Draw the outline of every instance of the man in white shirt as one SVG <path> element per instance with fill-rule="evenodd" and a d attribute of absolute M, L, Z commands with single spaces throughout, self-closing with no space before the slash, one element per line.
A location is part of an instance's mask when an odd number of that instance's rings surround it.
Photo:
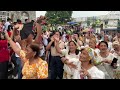
<path fill-rule="evenodd" d="M 8 18 L 6 23 L 5 24 L 5 28 L 6 32 L 8 30 L 8 26 L 11 24 L 11 20 L 12 19 Z"/>

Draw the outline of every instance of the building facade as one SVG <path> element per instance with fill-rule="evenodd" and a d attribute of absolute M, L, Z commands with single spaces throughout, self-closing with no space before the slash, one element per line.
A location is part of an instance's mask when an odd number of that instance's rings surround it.
<path fill-rule="evenodd" d="M 118 24 L 118 20 L 120 20 L 120 11 L 108 11 L 110 12 L 106 15 L 94 16 L 96 17 L 92 16 L 94 17 L 84 17 L 74 18 L 74 20 L 72 21 L 79 22 L 87 23 L 88 19 L 88 18 L 92 18 L 92 22 L 91 25 L 95 20 L 99 20 L 98 19 L 102 22 L 100 23 L 103 23 L 104 27 L 103 25 L 103 28 L 117 28 Z"/>
<path fill-rule="evenodd" d="M 27 20 L 29 18 L 31 20 L 35 20 L 36 18 L 36 11 L 0 11 L 0 20 L 7 20 L 8 17 L 12 19 L 13 22 L 16 22 L 17 19 L 19 19 L 24 23 L 26 18 Z"/>

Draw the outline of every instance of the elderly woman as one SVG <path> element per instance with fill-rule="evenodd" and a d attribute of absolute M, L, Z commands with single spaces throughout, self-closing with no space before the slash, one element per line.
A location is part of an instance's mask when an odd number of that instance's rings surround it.
<path fill-rule="evenodd" d="M 5 31 L 6 40 L 7 39 L 10 45 L 16 54 L 19 55 L 22 61 L 23 66 L 22 73 L 23 76 L 22 79 L 44 79 L 48 77 L 48 66 L 46 61 L 43 61 L 40 57 L 39 59 L 39 54 L 40 48 L 39 50 L 39 45 L 38 45 L 34 43 L 31 44 L 27 46 L 26 51 L 19 48 L 8 35 Z"/>
<path fill-rule="evenodd" d="M 113 60 L 115 56 L 111 53 L 109 52 L 108 47 L 108 43 L 104 41 L 101 41 L 99 44 L 100 53 L 99 51 L 98 56 L 96 60 L 97 62 L 97 67 L 105 73 L 106 77 L 104 78 L 109 79 L 113 79 L 113 68 L 109 65 L 111 65 L 112 61 Z"/>
<path fill-rule="evenodd" d="M 91 48 L 84 48 L 80 50 L 82 51 L 81 52 L 79 60 L 80 60 L 80 61 L 77 66 L 78 67 L 76 71 L 74 72 L 75 76 L 74 74 L 75 77 L 73 78 L 78 79 L 105 79 L 105 74 L 95 66 L 91 63 L 92 62 L 90 61 L 95 59 L 94 55 L 95 56 L 94 54 L 96 54 L 92 52 Z"/>

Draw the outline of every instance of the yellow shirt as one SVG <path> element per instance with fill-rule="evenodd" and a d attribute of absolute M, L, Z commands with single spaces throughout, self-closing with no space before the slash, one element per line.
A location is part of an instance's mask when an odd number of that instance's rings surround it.
<path fill-rule="evenodd" d="M 48 65 L 46 61 L 44 61 L 40 58 L 39 57 L 38 63 L 31 64 L 30 66 L 29 61 L 30 60 L 23 60 L 25 61 L 22 71 L 23 76 L 22 79 L 44 79 L 48 77 Z M 21 49 L 20 54 L 21 59 L 27 59 L 25 57 L 26 55 L 24 51 L 22 50 Z"/>

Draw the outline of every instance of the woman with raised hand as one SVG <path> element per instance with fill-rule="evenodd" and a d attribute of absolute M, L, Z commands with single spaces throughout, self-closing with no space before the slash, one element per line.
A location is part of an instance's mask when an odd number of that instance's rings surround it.
<path fill-rule="evenodd" d="M 20 56 L 23 66 L 22 71 L 22 75 L 23 75 L 22 79 L 46 79 L 48 76 L 48 65 L 46 61 L 43 61 L 40 57 L 39 59 L 40 50 L 39 45 L 38 45 L 40 41 L 39 40 L 38 38 L 40 37 L 41 33 L 40 25 L 37 24 L 37 28 L 38 30 L 36 39 L 33 43 L 32 41 L 33 41 L 32 35 L 30 32 L 29 35 L 26 36 L 28 36 L 27 39 L 24 40 L 25 44 L 23 45 L 25 45 L 23 49 L 20 49 L 13 41 L 8 35 L 5 31 L 5 36 L 9 43 L 12 48 L 16 54 Z M 31 41 L 28 43 L 27 40 Z M 39 30 L 38 28 L 39 26 Z"/>

